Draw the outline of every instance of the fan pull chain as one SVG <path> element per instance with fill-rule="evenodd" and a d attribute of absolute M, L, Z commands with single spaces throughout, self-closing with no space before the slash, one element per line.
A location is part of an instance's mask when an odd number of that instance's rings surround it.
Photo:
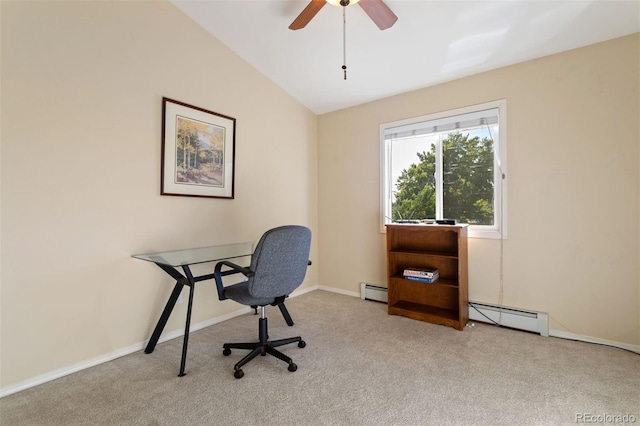
<path fill-rule="evenodd" d="M 343 64 L 342 68 L 344 75 L 344 80 L 347 80 L 347 76 L 346 55 L 346 6 L 343 6 Z"/>

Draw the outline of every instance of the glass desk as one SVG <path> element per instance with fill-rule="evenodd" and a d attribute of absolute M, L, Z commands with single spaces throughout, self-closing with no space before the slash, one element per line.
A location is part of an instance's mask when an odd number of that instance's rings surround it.
<path fill-rule="evenodd" d="M 215 278 L 213 273 L 205 275 L 194 277 L 190 269 L 190 265 L 212 262 L 216 262 L 224 260 L 249 256 L 253 253 L 255 246 L 253 242 L 240 243 L 154 253 L 132 255 L 132 257 L 154 263 L 175 279 L 176 283 L 150 339 L 145 349 L 145 353 L 149 354 L 153 352 L 160 336 L 184 286 L 190 287 L 183 341 L 182 356 L 179 376 L 185 376 L 186 357 L 195 284 L 194 283 Z M 285 309 L 283 304 L 280 309 L 285 315 Z M 289 317 L 287 324 L 291 321 Z"/>

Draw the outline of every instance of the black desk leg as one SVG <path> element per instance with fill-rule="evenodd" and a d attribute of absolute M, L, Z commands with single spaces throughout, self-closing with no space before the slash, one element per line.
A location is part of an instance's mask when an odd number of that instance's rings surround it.
<path fill-rule="evenodd" d="M 183 342 L 182 354 L 180 370 L 179 375 L 181 377 L 185 375 L 186 359 L 188 342 L 191 316 L 193 300 L 195 287 L 195 283 L 194 278 L 187 264 L 182 267 L 184 271 L 189 284 L 188 284 L 190 288 L 187 312 Z"/>
<path fill-rule="evenodd" d="M 167 302 L 159 320 L 149 341 L 146 347 L 144 353 L 149 354 L 153 352 L 160 336 L 176 303 L 177 300 L 184 286 L 184 285 L 179 282 L 177 282 Z"/>

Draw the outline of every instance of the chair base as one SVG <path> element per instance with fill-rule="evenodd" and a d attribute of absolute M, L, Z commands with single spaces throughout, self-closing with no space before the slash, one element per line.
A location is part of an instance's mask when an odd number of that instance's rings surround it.
<path fill-rule="evenodd" d="M 293 372 L 297 370 L 297 366 L 292 359 L 274 348 L 281 346 L 297 342 L 299 348 L 303 348 L 307 345 L 300 336 L 272 341 L 268 340 L 267 317 L 261 317 L 259 320 L 259 342 L 247 343 L 225 343 L 223 346 L 223 355 L 227 356 L 231 354 L 231 349 L 244 349 L 252 351 L 234 365 L 234 376 L 239 379 L 245 376 L 241 368 L 258 355 L 264 356 L 268 354 L 274 356 L 288 364 L 288 370 Z"/>

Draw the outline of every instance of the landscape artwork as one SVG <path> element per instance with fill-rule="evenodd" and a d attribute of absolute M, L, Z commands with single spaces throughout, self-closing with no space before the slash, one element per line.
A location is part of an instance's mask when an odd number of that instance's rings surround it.
<path fill-rule="evenodd" d="M 169 99 L 163 97 L 162 157 L 161 172 L 161 195 L 174 195 L 219 198 L 234 198 L 235 119 L 221 114 Z"/>
<path fill-rule="evenodd" d="M 224 187 L 224 141 L 225 129 L 210 123 L 206 123 L 179 116 L 177 118 L 175 184 L 183 184 L 213 186 Z"/>

